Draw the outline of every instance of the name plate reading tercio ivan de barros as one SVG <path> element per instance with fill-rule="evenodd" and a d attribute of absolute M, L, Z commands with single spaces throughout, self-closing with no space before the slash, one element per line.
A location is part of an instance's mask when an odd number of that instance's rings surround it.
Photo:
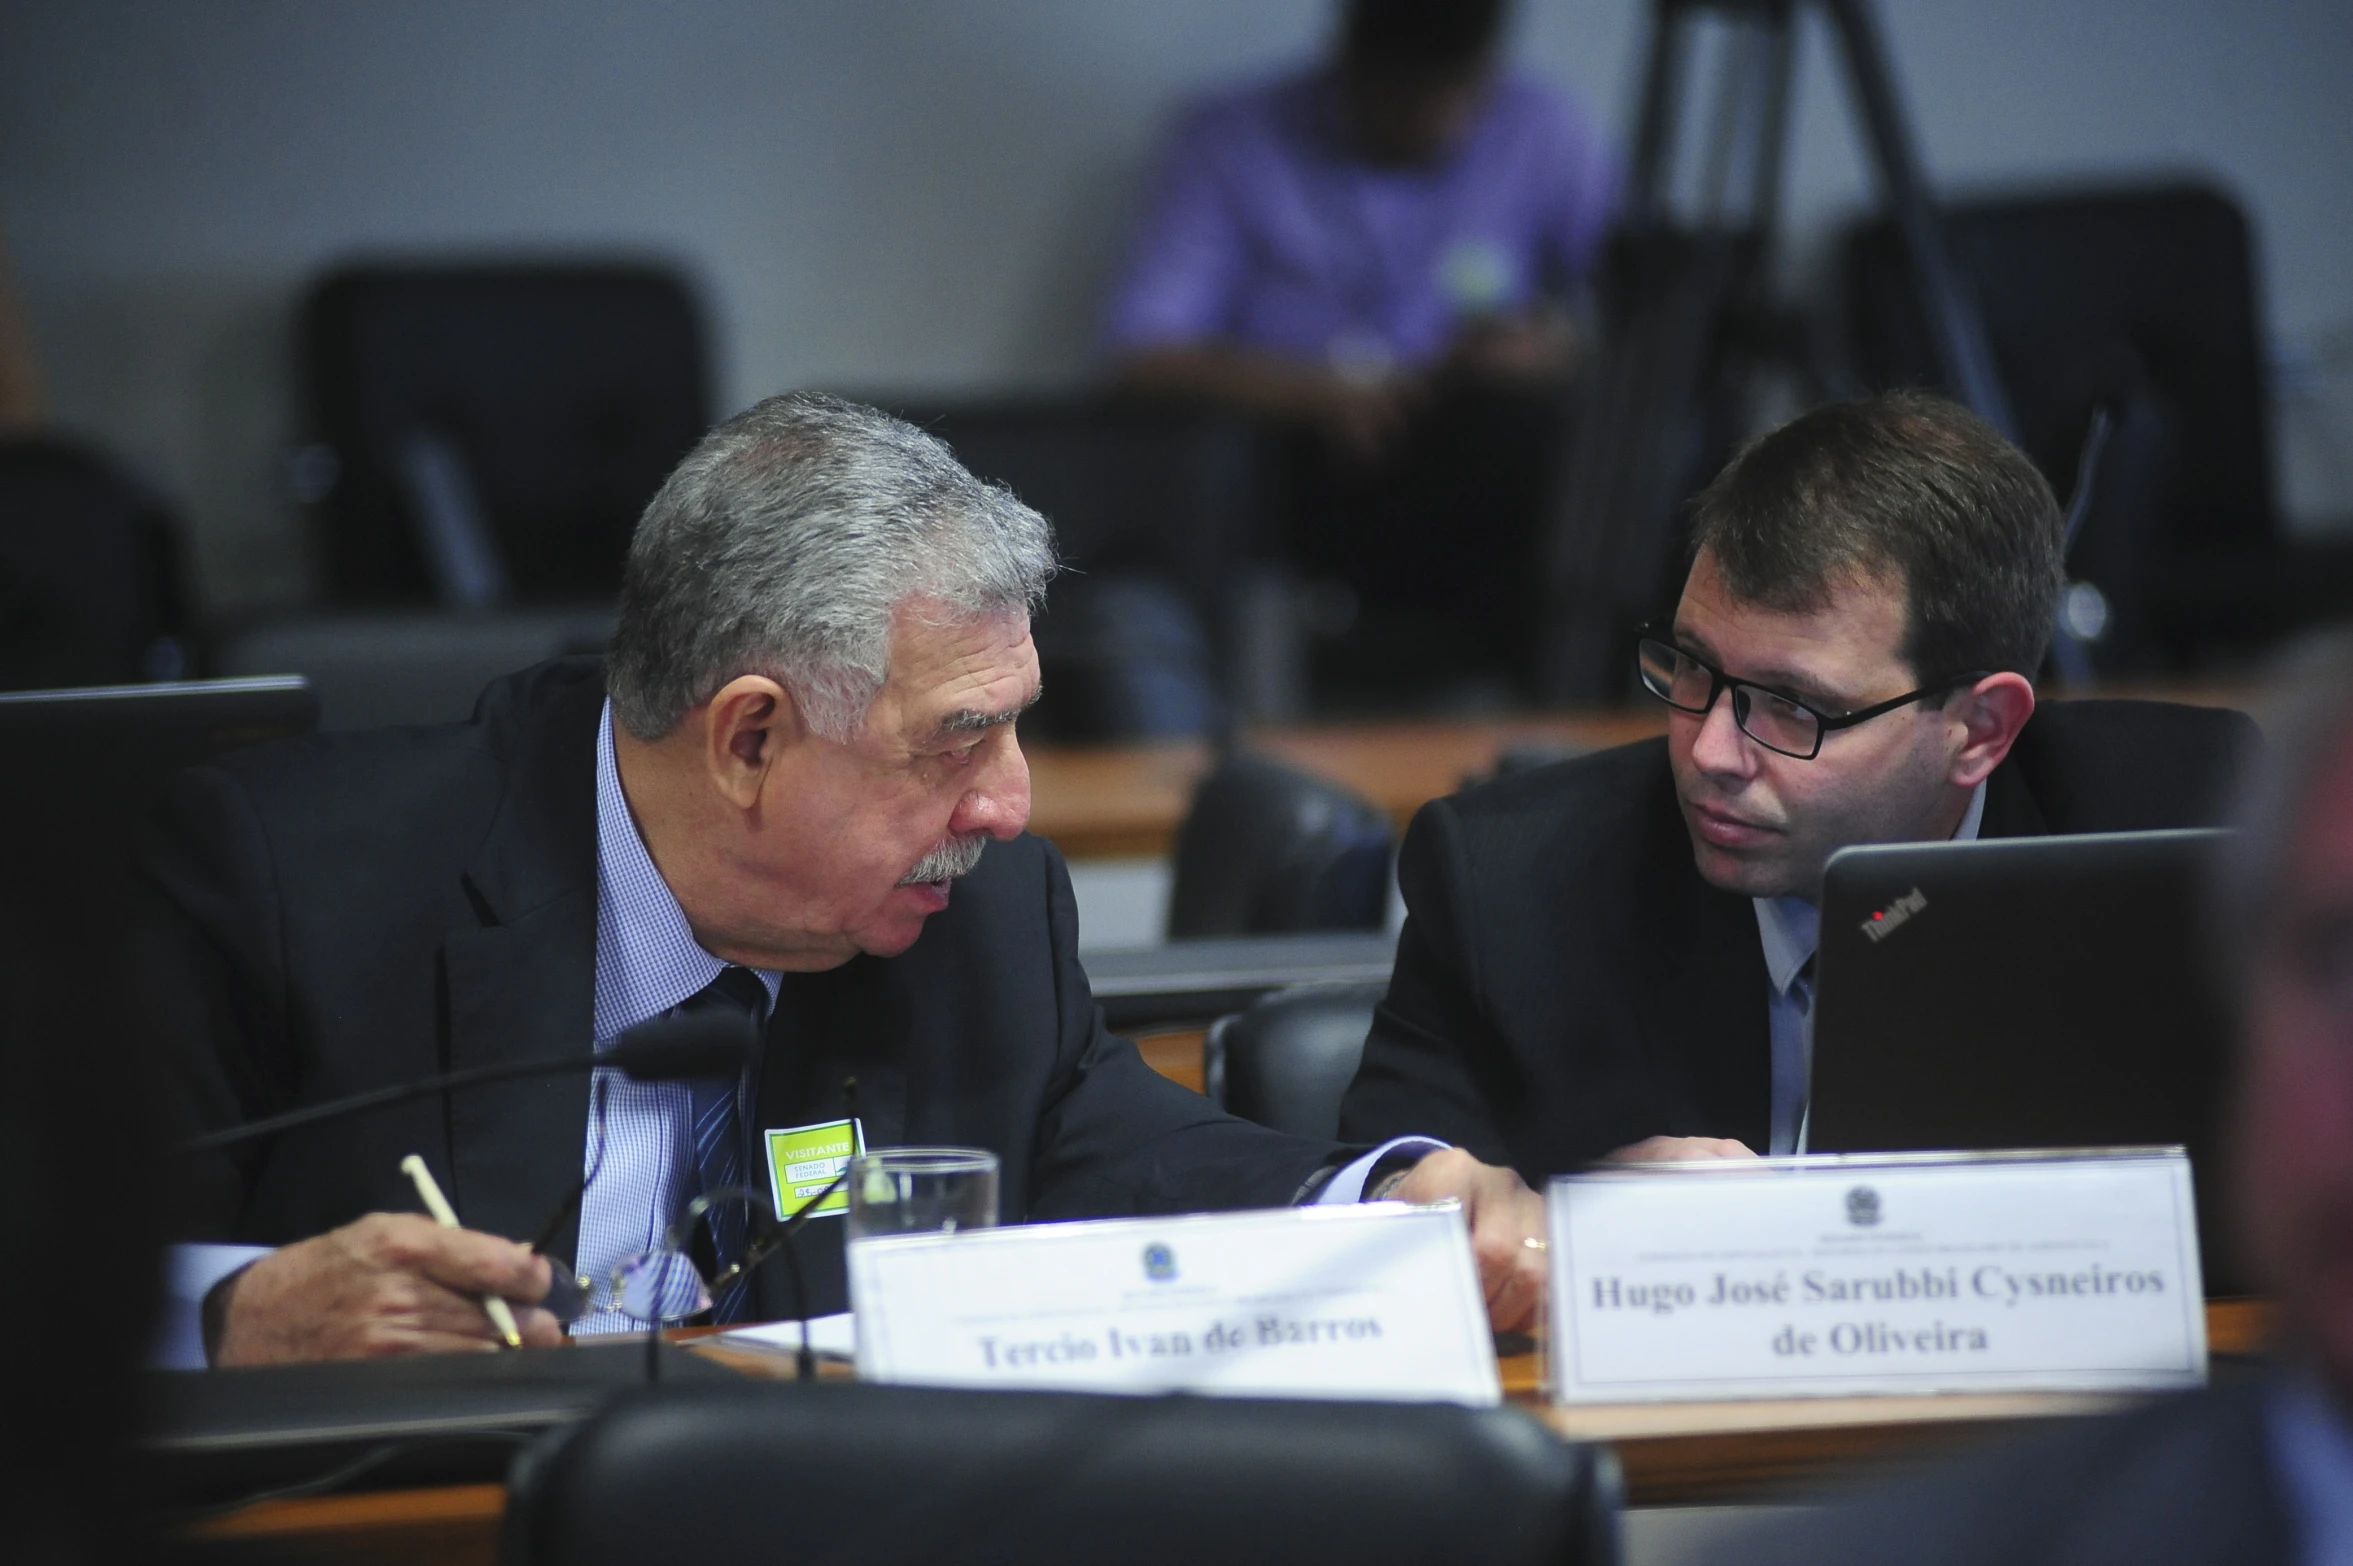
<path fill-rule="evenodd" d="M 866 1380 L 930 1385 L 1453 1401 L 1483 1406 L 1500 1402 L 1501 1388 L 1467 1225 L 1455 1204 L 1421 1207 L 1379 1203 L 1148 1219 L 1123 1219 L 856 1239 L 847 1247 L 860 1377 Z"/>
<path fill-rule="evenodd" d="M 1548 1189 L 1553 1387 L 1559 1402 L 1598 1403 L 1999 1390 L 2139 1390 L 2196 1386 L 2206 1378 L 2204 1314 L 2189 1163 L 2179 1148 L 2050 1153 L 1838 1155 L 1613 1168 L 1557 1178 Z"/>

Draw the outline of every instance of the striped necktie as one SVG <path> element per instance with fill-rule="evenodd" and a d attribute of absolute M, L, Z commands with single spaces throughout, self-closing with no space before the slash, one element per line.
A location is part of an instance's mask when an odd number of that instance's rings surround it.
<path fill-rule="evenodd" d="M 741 1078 L 713 1078 L 692 1082 L 691 1125 L 695 1158 L 703 1195 L 740 1186 L 744 1176 L 737 1099 L 742 1083 Z M 764 1019 L 768 1001 L 767 989 L 749 969 L 731 965 L 679 1008 L 682 1013 L 726 1007 L 748 1016 L 757 1025 Z M 703 1217 L 710 1249 L 707 1264 L 714 1274 L 739 1262 L 745 1253 L 749 1213 L 743 1200 L 729 1199 L 712 1204 Z M 750 1300 L 749 1276 L 737 1279 L 714 1302 L 713 1319 L 721 1323 L 744 1319 Z"/>

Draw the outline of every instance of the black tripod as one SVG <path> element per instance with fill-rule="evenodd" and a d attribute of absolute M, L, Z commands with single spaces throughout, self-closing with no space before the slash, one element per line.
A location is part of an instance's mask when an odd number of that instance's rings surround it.
<path fill-rule="evenodd" d="M 1557 704 L 1613 703 L 1627 690 L 1631 634 L 1673 585 L 1665 578 L 1678 562 L 1678 510 L 1747 426 L 1750 397 L 1766 372 L 1795 373 L 1814 401 L 1844 390 L 1840 376 L 1799 320 L 1773 306 L 1769 277 L 1780 207 L 1797 15 L 1809 3 L 1824 15 L 1863 121 L 1881 198 L 1903 238 L 1945 385 L 2001 431 L 2012 432 L 2010 410 L 1978 315 L 1954 270 L 1867 0 L 1658 0 L 1624 213 L 1605 284 L 1605 333 L 1580 409 L 1545 557 L 1547 604 L 1538 675 L 1543 696 Z M 1702 108 L 1691 108 L 1694 67 L 1713 67 L 1713 91 Z"/>

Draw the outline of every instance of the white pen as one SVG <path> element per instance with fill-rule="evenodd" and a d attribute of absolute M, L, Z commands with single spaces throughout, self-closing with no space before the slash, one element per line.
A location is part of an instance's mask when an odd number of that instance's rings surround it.
<path fill-rule="evenodd" d="M 461 1227 L 459 1220 L 421 1157 L 412 1153 L 403 1159 L 400 1168 L 411 1180 L 428 1210 L 441 1227 L 453 1229 Z M 484 1297 L 482 1303 L 486 1314 L 510 1348 L 522 1348 L 522 1343 L 517 1324 L 506 1299 L 494 1293 Z"/>

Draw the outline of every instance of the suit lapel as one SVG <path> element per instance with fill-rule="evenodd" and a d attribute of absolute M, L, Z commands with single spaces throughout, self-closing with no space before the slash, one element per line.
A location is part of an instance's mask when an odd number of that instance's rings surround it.
<path fill-rule="evenodd" d="M 595 733 L 603 695 L 601 680 L 567 688 L 523 720 L 499 813 L 464 877 L 470 900 L 483 919 L 478 927 L 451 931 L 441 954 L 447 998 L 447 1054 L 451 1070 L 518 1062 L 592 1050 L 596 914 Z M 468 1226 L 528 1240 L 577 1182 L 584 1153 L 589 1092 L 586 1072 L 495 1085 L 452 1095 L 447 1104 L 453 1203 Z M 552 1249 L 559 1257 L 573 1255 L 577 1218 Z"/>
<path fill-rule="evenodd" d="M 1646 976 L 1635 988 L 1653 1079 L 1667 1090 L 1665 1134 L 1730 1136 L 1762 1149 L 1770 1132 L 1770 1049 L 1767 1010 L 1768 982 L 1751 901 L 1710 887 L 1701 877 L 1662 767 L 1664 810 L 1654 823 L 1652 848 L 1646 859 L 1663 870 L 1640 885 L 1630 930 L 1656 943 L 1633 954 Z"/>
<path fill-rule="evenodd" d="M 874 959 L 859 959 L 834 970 L 783 977 L 753 1093 L 754 1184 L 765 1191 L 769 1183 L 765 1131 L 856 1117 L 868 1147 L 898 1146 L 907 1140 L 907 1085 L 898 1010 L 873 993 L 883 983 L 881 966 Z M 809 1310 L 820 1315 L 849 1308 L 840 1217 L 813 1217 L 792 1241 Z M 755 1297 L 762 1317 L 781 1318 L 797 1314 L 792 1270 L 779 1257 L 755 1274 Z"/>
<path fill-rule="evenodd" d="M 860 959 L 830 971 L 784 975 L 755 1089 L 755 1132 L 852 1116 L 859 1120 L 868 1146 L 887 1146 L 903 1141 L 906 1127 L 905 1074 L 890 1011 L 860 990 L 877 982 L 873 959 Z"/>

